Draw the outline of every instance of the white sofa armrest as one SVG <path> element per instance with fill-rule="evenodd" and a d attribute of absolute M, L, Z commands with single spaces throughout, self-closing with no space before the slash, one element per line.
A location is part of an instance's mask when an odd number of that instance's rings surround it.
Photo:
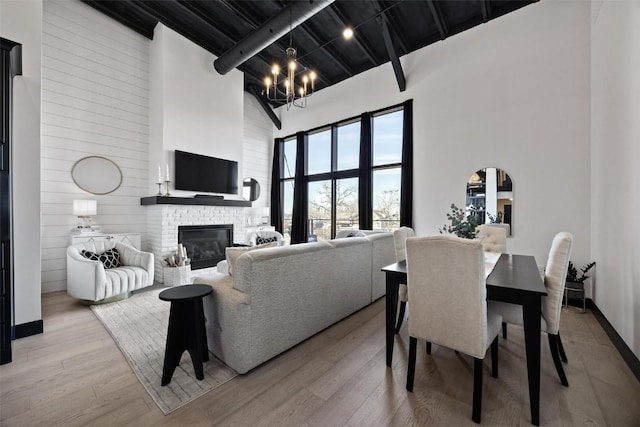
<path fill-rule="evenodd" d="M 114 245 L 120 255 L 120 261 L 122 265 L 133 266 L 142 268 L 148 273 L 149 281 L 148 285 L 152 285 L 154 280 L 154 257 L 153 253 L 138 250 L 131 246 L 119 242 Z"/>
<path fill-rule="evenodd" d="M 103 265 L 100 261 L 95 261 L 85 258 L 76 247 L 72 246 L 67 248 L 67 293 L 75 298 L 95 301 L 97 299 L 96 290 L 98 286 L 103 286 L 106 281 L 106 277 Z M 96 286 L 86 286 L 87 282 L 98 284 Z"/>

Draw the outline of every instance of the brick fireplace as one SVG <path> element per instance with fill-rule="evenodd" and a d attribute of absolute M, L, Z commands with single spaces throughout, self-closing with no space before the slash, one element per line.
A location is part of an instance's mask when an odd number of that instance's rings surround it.
<path fill-rule="evenodd" d="M 155 282 L 164 283 L 164 276 L 161 260 L 171 254 L 176 250 L 178 242 L 178 226 L 206 225 L 220 225 L 233 224 L 234 243 L 243 243 L 242 239 L 246 236 L 245 227 L 245 209 L 241 207 L 228 206 L 185 205 L 167 204 L 147 205 L 147 220 L 148 248 L 150 252 L 154 253 L 155 263 Z M 215 266 L 197 270 L 198 275 L 206 275 L 215 271 Z"/>

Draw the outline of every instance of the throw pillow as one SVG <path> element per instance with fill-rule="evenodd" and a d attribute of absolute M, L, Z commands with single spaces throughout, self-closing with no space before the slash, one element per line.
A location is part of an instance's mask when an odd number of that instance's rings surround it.
<path fill-rule="evenodd" d="M 93 252 L 85 250 L 81 250 L 81 255 L 90 260 L 95 261 L 99 261 L 99 255 Z"/>
<path fill-rule="evenodd" d="M 118 250 L 114 248 L 108 250 L 101 254 L 97 254 L 93 252 L 85 250 L 81 250 L 81 255 L 90 260 L 103 262 L 102 263 L 105 269 L 115 268 L 120 265 L 119 256 Z"/>
<path fill-rule="evenodd" d="M 276 236 L 270 237 L 263 237 L 257 236 L 256 239 L 256 245 L 260 245 L 272 242 L 277 242 L 277 240 L 278 240 Z"/>
<path fill-rule="evenodd" d="M 227 247 L 225 252 L 228 265 L 228 271 L 229 275 L 233 275 L 233 271 L 237 260 L 240 256 L 247 252 L 254 250 L 262 249 L 270 247 L 276 247 L 278 242 L 270 242 L 270 243 L 248 247 Z"/>

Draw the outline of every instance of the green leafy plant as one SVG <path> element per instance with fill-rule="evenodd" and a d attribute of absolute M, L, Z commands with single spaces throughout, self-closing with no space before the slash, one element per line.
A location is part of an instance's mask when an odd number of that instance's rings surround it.
<path fill-rule="evenodd" d="M 582 283 L 588 278 L 590 278 L 586 274 L 591 268 L 595 266 L 596 262 L 591 262 L 586 265 L 580 269 L 580 274 L 571 261 L 569 261 L 566 280 L 568 282 Z"/>
<path fill-rule="evenodd" d="M 491 215 L 493 214 L 487 213 L 487 215 L 490 222 L 490 223 L 494 223 L 498 224 L 502 223 L 503 217 L 503 216 L 502 212 L 498 212 L 496 216 Z"/>
<path fill-rule="evenodd" d="M 452 233 L 459 237 L 472 239 L 475 238 L 476 232 L 476 228 L 478 225 L 477 217 L 475 214 L 475 208 L 470 208 L 468 213 L 464 208 L 458 208 L 455 204 L 451 204 L 451 212 L 446 214 L 447 218 L 450 222 L 450 224 L 446 224 L 439 230 L 440 234 L 447 233 Z"/>

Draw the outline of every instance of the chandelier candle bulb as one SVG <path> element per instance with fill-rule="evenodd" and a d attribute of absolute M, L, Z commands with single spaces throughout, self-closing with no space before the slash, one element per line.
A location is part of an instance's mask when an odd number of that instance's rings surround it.
<path fill-rule="evenodd" d="M 269 93 L 270 87 L 272 83 L 271 79 L 268 77 L 266 77 L 264 81 L 265 86 L 267 95 L 268 97 Z"/>
<path fill-rule="evenodd" d="M 265 93 L 268 100 L 277 102 L 281 105 L 285 105 L 288 111 L 292 106 L 305 108 L 307 104 L 306 98 L 312 94 L 315 88 L 315 81 L 317 74 L 306 67 L 302 64 L 298 64 L 296 57 L 296 50 L 292 45 L 291 32 L 289 46 L 286 51 L 287 60 L 282 70 L 278 64 L 273 64 L 270 69 L 273 79 L 269 78 L 264 78 L 264 84 L 267 89 Z M 284 96 L 281 96 L 282 92 L 277 89 L 278 75 L 283 72 L 282 78 L 284 89 Z M 302 81 L 295 82 L 297 69 Z M 272 94 L 269 85 L 273 83 L 273 92 Z M 309 91 L 309 80 L 311 83 L 311 91 Z"/>

